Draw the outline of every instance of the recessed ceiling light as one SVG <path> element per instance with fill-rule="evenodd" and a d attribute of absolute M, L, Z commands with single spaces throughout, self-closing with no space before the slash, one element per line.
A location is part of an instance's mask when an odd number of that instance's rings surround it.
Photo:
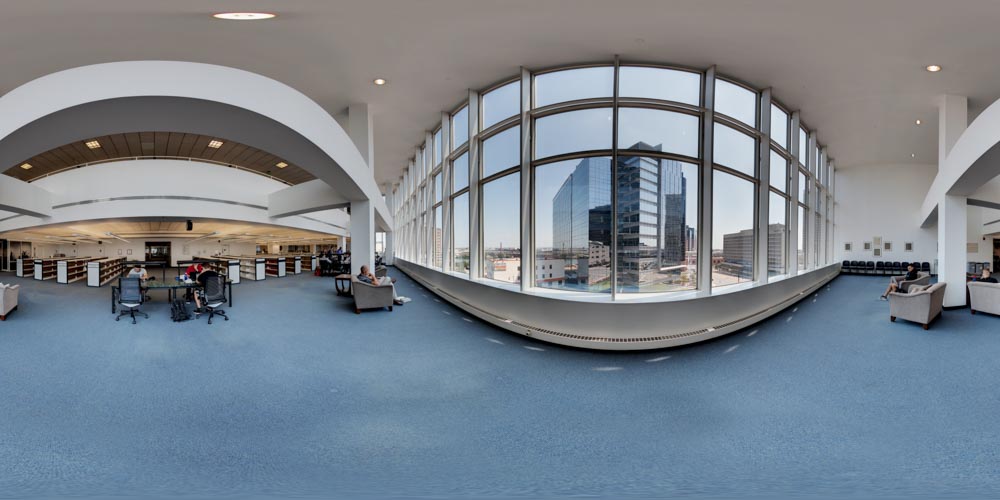
<path fill-rule="evenodd" d="M 221 147 L 224 143 L 222 141 L 216 140 L 212 140 L 208 143 L 208 147 L 217 149 Z"/>
<path fill-rule="evenodd" d="M 263 20 L 275 18 L 276 14 L 271 13 L 253 12 L 227 12 L 223 13 L 212 14 L 214 18 L 226 20 Z"/>
<path fill-rule="evenodd" d="M 20 167 L 25 170 L 28 170 L 32 168 L 32 165 L 28 163 L 23 163 Z"/>
<path fill-rule="evenodd" d="M 276 166 L 277 167 L 282 169 L 288 166 L 288 164 L 287 163 L 282 161 L 277 163 Z"/>
<path fill-rule="evenodd" d="M 84 144 L 90 149 L 97 149 L 101 147 L 100 143 L 96 140 L 91 140 L 93 141 L 88 141 Z"/>
<path fill-rule="evenodd" d="M 388 82 L 385 79 L 381 78 L 377 78 L 373 80 L 373 82 L 374 84 L 380 86 L 384 85 Z"/>
<path fill-rule="evenodd" d="M 928 65 L 927 67 L 926 65 L 926 70 L 930 72 L 938 72 L 942 70 L 941 66 L 935 65 Z"/>
<path fill-rule="evenodd" d="M 915 121 L 916 125 L 922 125 L 922 120 L 918 119 Z"/>
<path fill-rule="evenodd" d="M 911 153 L 911 158 L 915 158 L 916 156 L 915 154 Z"/>

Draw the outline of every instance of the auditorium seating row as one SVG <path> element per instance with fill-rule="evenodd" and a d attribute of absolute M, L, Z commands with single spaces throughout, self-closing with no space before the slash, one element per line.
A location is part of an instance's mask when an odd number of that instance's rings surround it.
<path fill-rule="evenodd" d="M 889 275 L 901 275 L 906 273 L 910 262 L 856 261 L 850 261 L 844 260 L 842 263 L 842 272 L 850 274 Z M 931 267 L 929 262 L 913 262 L 914 267 L 919 271 L 930 273 Z"/>

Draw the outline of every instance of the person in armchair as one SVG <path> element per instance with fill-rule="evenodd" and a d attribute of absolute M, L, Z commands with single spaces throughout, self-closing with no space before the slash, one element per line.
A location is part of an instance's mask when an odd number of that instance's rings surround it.
<path fill-rule="evenodd" d="M 393 292 L 394 302 L 398 305 L 404 304 L 410 301 L 410 298 L 397 295 L 393 284 L 395 280 L 387 276 L 382 277 L 380 278 L 371 273 L 367 265 L 363 265 L 357 278 L 361 282 L 378 286 L 389 285 L 393 286 Z"/>

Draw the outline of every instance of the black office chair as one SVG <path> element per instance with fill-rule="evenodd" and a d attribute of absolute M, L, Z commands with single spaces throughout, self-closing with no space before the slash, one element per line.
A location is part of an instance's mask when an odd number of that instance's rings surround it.
<path fill-rule="evenodd" d="M 223 276 L 211 276 L 206 279 L 204 286 L 204 295 L 202 303 L 209 312 L 208 324 L 212 324 L 212 320 L 215 315 L 222 316 L 227 322 L 229 318 L 221 308 L 227 302 L 226 291 L 226 278 Z"/>
<path fill-rule="evenodd" d="M 866 270 L 867 268 L 866 274 L 875 274 L 875 267 L 876 265 L 874 261 L 867 261 L 866 266 Z"/>
<path fill-rule="evenodd" d="M 893 275 L 896 275 L 904 273 L 906 269 L 905 268 L 905 263 L 897 262 L 893 262 Z"/>
<path fill-rule="evenodd" d="M 883 275 L 887 273 L 886 263 L 882 262 L 883 261 L 879 261 L 876 263 L 875 274 Z"/>
<path fill-rule="evenodd" d="M 864 270 L 863 262 L 859 261 L 851 261 L 852 267 L 852 272 L 855 273 L 859 274 L 863 274 Z"/>
<path fill-rule="evenodd" d="M 901 274 L 905 274 L 907 272 L 907 268 L 912 263 L 906 262 L 901 262 L 900 264 L 900 268 Z M 920 271 L 919 270 L 919 266 L 915 265 L 916 270 Z"/>
<path fill-rule="evenodd" d="M 144 302 L 144 295 L 142 291 L 140 278 L 119 278 L 119 287 L 118 304 L 121 309 L 115 321 L 120 321 L 120 318 L 126 315 L 130 315 L 133 325 L 137 323 L 135 315 L 139 314 L 148 319 L 150 317 L 145 313 L 140 311 L 139 308 Z"/>
<path fill-rule="evenodd" d="M 842 262 L 842 272 L 846 273 L 850 272 L 850 262 L 851 261 L 845 260 L 843 261 Z"/>
<path fill-rule="evenodd" d="M 920 265 L 920 270 L 929 274 L 930 274 L 931 269 L 930 264 L 929 262 L 922 262 Z"/>

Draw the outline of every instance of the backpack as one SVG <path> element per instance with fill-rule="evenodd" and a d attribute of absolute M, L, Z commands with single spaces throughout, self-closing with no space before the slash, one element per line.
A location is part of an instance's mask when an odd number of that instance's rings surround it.
<path fill-rule="evenodd" d="M 185 321 L 191 319 L 190 315 L 188 312 L 186 302 L 182 299 L 175 299 L 171 305 L 171 318 L 174 322 L 178 322 Z"/>

